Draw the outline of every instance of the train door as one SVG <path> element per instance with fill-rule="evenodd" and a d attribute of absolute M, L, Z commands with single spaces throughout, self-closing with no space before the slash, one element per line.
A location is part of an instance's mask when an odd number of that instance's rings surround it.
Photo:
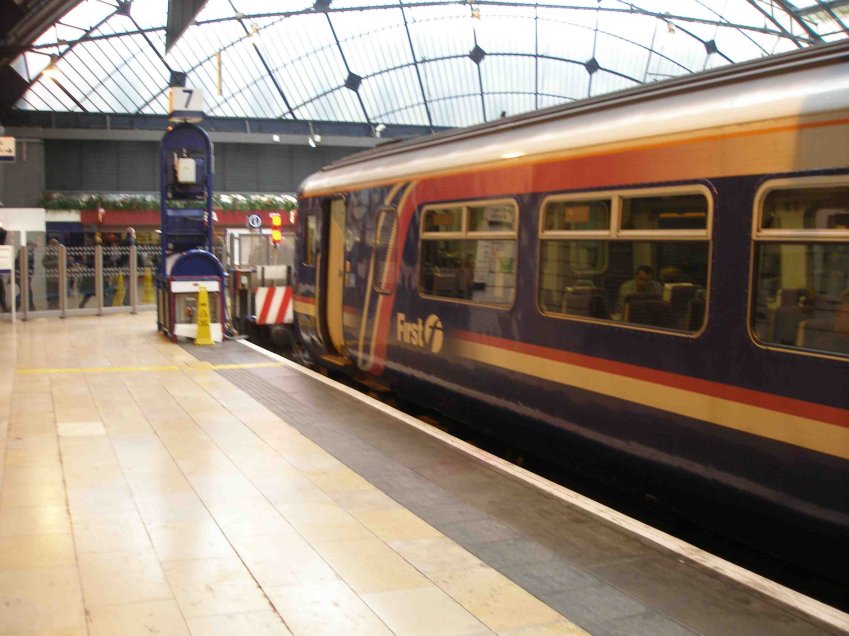
<path fill-rule="evenodd" d="M 331 201 L 329 219 L 327 254 L 326 288 L 323 295 L 324 305 L 322 314 L 326 317 L 326 327 L 330 342 L 329 351 L 334 351 L 342 355 L 346 355 L 343 326 L 343 302 L 344 280 L 345 245 L 346 201 L 340 197 Z"/>

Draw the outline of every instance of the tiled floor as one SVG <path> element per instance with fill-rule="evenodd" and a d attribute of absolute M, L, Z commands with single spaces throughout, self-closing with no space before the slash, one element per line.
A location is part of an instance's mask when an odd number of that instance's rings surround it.
<path fill-rule="evenodd" d="M 156 335 L 153 315 L 38 319 L 16 325 L 0 323 L 0 445 L 3 460 L 0 496 L 0 634 L 222 634 L 335 634 L 512 635 L 583 633 L 569 621 L 376 488 L 190 353 Z"/>

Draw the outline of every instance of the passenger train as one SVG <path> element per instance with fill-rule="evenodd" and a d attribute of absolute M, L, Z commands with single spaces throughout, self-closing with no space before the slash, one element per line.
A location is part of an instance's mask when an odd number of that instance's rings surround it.
<path fill-rule="evenodd" d="M 671 505 L 840 581 L 847 581 L 845 551 L 849 534 L 849 42 L 813 48 L 422 138 L 383 145 L 333 164 L 304 180 L 299 193 L 296 254 L 295 323 L 313 363 L 362 378 L 556 460 L 584 465 L 625 470 L 638 490 L 668 485 Z"/>

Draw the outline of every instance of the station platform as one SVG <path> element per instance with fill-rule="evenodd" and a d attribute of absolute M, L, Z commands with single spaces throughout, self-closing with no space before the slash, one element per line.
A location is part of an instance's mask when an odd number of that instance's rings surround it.
<path fill-rule="evenodd" d="M 212 347 L 177 346 L 156 333 L 153 314 L 37 320 L 0 326 L 0 430 L 3 456 L 0 501 L 0 634 L 227 634 L 463 635 L 648 634 L 823 634 L 849 631 L 849 616 L 716 559 L 446 435 L 321 376 L 238 341 Z"/>

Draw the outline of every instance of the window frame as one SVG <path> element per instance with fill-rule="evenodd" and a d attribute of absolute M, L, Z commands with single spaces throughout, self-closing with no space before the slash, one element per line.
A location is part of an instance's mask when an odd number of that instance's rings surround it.
<path fill-rule="evenodd" d="M 319 224 L 319 214 L 304 214 L 304 258 L 302 262 L 303 266 L 315 269 L 317 265 L 319 251 L 318 247 L 320 243 L 319 232 L 318 228 Z M 314 249 L 310 252 L 310 237 L 311 235 Z M 312 232 L 310 230 L 310 224 L 311 220 L 315 225 Z"/>
<path fill-rule="evenodd" d="M 539 206 L 538 227 L 538 257 L 535 296 L 538 313 L 546 317 L 642 331 L 649 331 L 671 336 L 694 339 L 701 336 L 707 328 L 709 316 L 713 253 L 714 192 L 703 182 L 694 182 L 679 185 L 638 188 L 629 188 L 550 194 L 544 197 Z M 542 261 L 543 254 L 542 243 L 547 240 L 630 242 L 666 241 L 685 242 L 707 242 L 707 267 L 705 287 L 705 302 L 704 319 L 698 330 L 690 332 L 624 322 L 611 319 L 603 319 L 546 310 L 540 305 Z M 698 195 L 703 196 L 707 204 L 705 228 L 693 230 L 685 229 L 663 229 L 641 230 L 622 229 L 622 201 L 629 198 L 650 198 L 654 196 L 671 196 Z M 610 224 L 608 230 L 545 230 L 545 215 L 548 204 L 562 201 L 608 201 L 610 206 Z"/>
<path fill-rule="evenodd" d="M 495 199 L 450 201 L 423 205 L 420 212 L 418 250 L 418 265 L 416 273 L 417 289 L 420 298 L 458 304 L 471 305 L 505 311 L 511 310 L 516 304 L 518 295 L 519 241 L 518 242 L 521 209 L 515 198 L 504 197 Z M 513 240 L 516 244 L 515 275 L 516 286 L 512 301 L 508 304 L 485 303 L 468 299 L 434 295 L 425 293 L 422 287 L 423 249 L 424 241 L 439 241 L 441 240 Z M 510 205 L 514 213 L 513 231 L 468 231 L 469 208 L 482 207 L 494 204 Z M 461 208 L 461 230 L 450 232 L 425 231 L 425 218 L 428 212 L 435 210 L 457 208 Z"/>
<path fill-rule="evenodd" d="M 380 264 L 376 259 L 377 251 L 379 243 L 381 220 L 386 215 L 391 214 L 394 218 L 395 227 L 394 234 L 395 240 L 389 243 L 387 247 L 387 256 L 391 254 L 391 258 L 386 259 L 386 267 L 385 272 L 389 271 L 389 268 L 397 265 L 399 247 L 398 242 L 399 218 L 396 206 L 382 206 L 378 208 L 375 222 L 374 239 L 375 260 L 376 270 L 372 282 L 372 288 L 376 293 L 385 295 L 393 293 L 394 289 L 397 284 L 397 276 L 393 277 L 389 286 L 381 287 L 377 278 L 380 272 L 379 268 Z"/>
<path fill-rule="evenodd" d="M 756 306 L 756 259 L 759 244 L 790 244 L 801 245 L 839 243 L 849 243 L 849 229 L 825 229 L 785 228 L 779 229 L 763 228 L 764 204 L 768 195 L 773 192 L 783 190 L 824 189 L 835 186 L 849 187 L 849 174 L 822 176 L 804 176 L 766 179 L 758 187 L 753 202 L 752 225 L 750 242 L 748 303 L 746 315 L 746 328 L 752 342 L 759 348 L 808 357 L 824 358 L 849 362 L 849 355 L 793 346 L 776 342 L 768 342 L 759 338 L 754 329 Z"/>

